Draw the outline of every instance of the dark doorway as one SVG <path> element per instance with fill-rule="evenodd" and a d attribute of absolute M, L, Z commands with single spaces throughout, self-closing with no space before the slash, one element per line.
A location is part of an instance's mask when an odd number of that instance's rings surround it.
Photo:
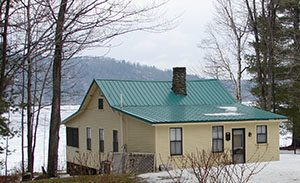
<path fill-rule="evenodd" d="M 245 130 L 244 128 L 242 129 L 232 129 L 232 149 L 233 163 L 245 163 Z"/>

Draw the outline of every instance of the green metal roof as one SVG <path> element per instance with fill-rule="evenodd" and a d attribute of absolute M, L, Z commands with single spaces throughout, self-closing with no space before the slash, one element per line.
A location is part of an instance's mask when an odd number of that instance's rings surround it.
<path fill-rule="evenodd" d="M 284 119 L 287 117 L 244 105 L 243 105 L 236 101 L 227 91 L 218 80 L 205 80 L 187 81 L 187 96 L 179 96 L 171 91 L 172 81 L 137 81 L 107 80 L 98 79 L 94 80 L 103 93 L 111 107 L 117 110 L 143 120 L 152 124 L 183 122 L 207 122 L 230 121 L 261 120 Z"/>
<path fill-rule="evenodd" d="M 111 80 L 103 80 L 97 79 L 96 82 L 101 89 L 105 96 L 111 106 L 121 106 L 121 97 L 122 95 L 123 106 L 163 106 L 176 105 L 174 106 L 183 105 L 202 105 L 225 104 L 231 104 L 236 102 L 232 97 L 223 87 L 218 80 L 207 80 L 187 81 L 187 96 L 180 96 L 173 93 L 171 89 L 173 83 L 169 81 L 133 81 Z"/>

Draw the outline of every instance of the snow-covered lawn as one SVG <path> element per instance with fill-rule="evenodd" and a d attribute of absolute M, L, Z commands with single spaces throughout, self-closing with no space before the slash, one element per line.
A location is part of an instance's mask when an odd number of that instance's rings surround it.
<path fill-rule="evenodd" d="M 37 133 L 37 143 L 35 152 L 34 171 L 41 172 L 41 166 L 46 166 L 47 164 L 48 145 L 49 133 L 49 124 L 50 118 L 51 106 L 47 106 L 41 110 L 39 126 Z M 9 147 L 10 150 L 15 151 L 8 156 L 8 170 L 13 171 L 16 169 L 20 170 L 21 166 L 21 136 L 16 136 L 8 141 Z M 60 131 L 59 154 L 59 160 L 58 169 L 66 169 L 66 133 L 65 126 L 61 125 Z M 16 129 L 20 129 L 21 125 L 20 123 L 21 119 L 21 115 L 18 111 L 10 114 L 10 118 L 11 124 L 10 126 Z M 62 120 L 69 116 L 76 111 L 79 107 L 78 105 L 74 106 L 61 106 L 61 114 Z M 26 151 L 27 153 L 26 137 L 25 133 L 25 145 L 24 149 L 25 153 L 25 162 L 27 158 Z M 4 173 L 4 168 L 0 166 L 0 175 Z M 0 154 L 0 160 L 5 158 L 4 154 Z M 5 140 L 0 140 L 0 142 L 5 144 Z"/>
<path fill-rule="evenodd" d="M 250 180 L 251 183 L 280 183 L 300 182 L 300 154 L 299 150 L 296 155 L 291 151 L 281 151 L 280 157 L 280 161 L 275 161 L 261 164 L 267 164 L 265 168 L 262 169 L 262 171 L 252 177 Z M 150 173 L 138 175 L 142 180 L 149 183 L 157 183 L 155 182 L 164 183 L 174 182 L 169 178 L 169 174 L 166 172 L 159 172 L 155 173 Z M 185 170 L 181 179 L 182 182 L 190 183 L 197 182 L 197 180 L 190 170 Z"/>

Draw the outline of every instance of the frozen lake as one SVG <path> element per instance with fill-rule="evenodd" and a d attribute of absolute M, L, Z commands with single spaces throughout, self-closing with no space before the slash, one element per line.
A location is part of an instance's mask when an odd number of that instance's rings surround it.
<path fill-rule="evenodd" d="M 47 163 L 48 148 L 49 130 L 49 125 L 51 110 L 51 105 L 42 109 L 40 116 L 39 126 L 37 132 L 37 142 L 35 152 L 34 171 L 41 172 L 41 166 L 46 167 Z M 8 140 L 9 149 L 13 151 L 8 157 L 8 170 L 21 169 L 21 139 L 20 135 Z M 59 152 L 59 158 L 58 169 L 62 170 L 66 169 L 66 151 L 65 153 L 66 145 L 66 133 L 65 126 L 61 125 L 60 131 Z M 73 113 L 76 112 L 79 107 L 78 105 L 73 106 L 61 106 L 61 114 L 62 120 L 69 116 Z M 21 127 L 21 115 L 20 111 L 15 113 L 11 113 L 10 116 L 11 125 L 13 128 L 20 129 Z M 25 161 L 27 158 L 27 146 L 26 133 L 25 135 L 25 146 L 24 150 L 25 154 Z M 0 167 L 0 174 L 4 174 L 4 167 Z M 0 160 L 5 158 L 4 154 L 0 154 Z M 2 140 L 3 143 L 6 142 Z M 25 128 L 26 130 L 26 125 Z"/>

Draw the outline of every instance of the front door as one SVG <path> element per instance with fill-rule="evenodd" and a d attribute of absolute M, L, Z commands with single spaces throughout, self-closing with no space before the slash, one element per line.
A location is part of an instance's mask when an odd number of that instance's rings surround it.
<path fill-rule="evenodd" d="M 244 128 L 242 129 L 232 129 L 232 153 L 233 163 L 245 163 L 245 130 Z"/>

